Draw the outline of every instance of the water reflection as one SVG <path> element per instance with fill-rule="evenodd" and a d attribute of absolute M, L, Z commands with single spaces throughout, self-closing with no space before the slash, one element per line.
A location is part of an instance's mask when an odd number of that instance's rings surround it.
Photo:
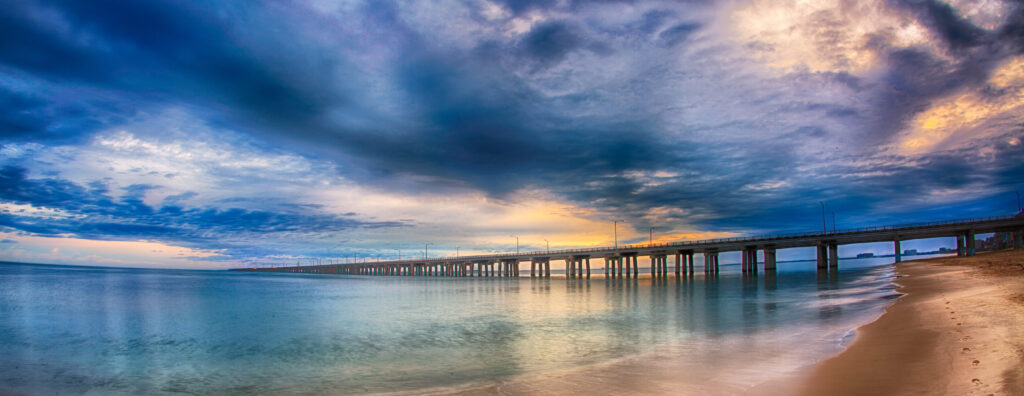
<path fill-rule="evenodd" d="M 0 265 L 0 361 L 0 385 L 0 393 L 153 393 L 176 392 L 211 394 L 279 393 L 386 392 L 461 385 L 472 382 L 504 381 L 517 376 L 562 370 L 667 348 L 724 362 L 745 359 L 740 350 L 750 353 L 788 345 L 811 354 L 834 347 L 831 337 L 880 312 L 892 290 L 887 267 L 868 266 L 823 273 L 807 270 L 746 276 L 736 273 L 573 279 L 551 278 L 381 278 L 335 275 L 263 274 L 158 270 L 83 269 L 70 267 Z M 721 349 L 726 345 L 743 345 L 733 353 Z"/>

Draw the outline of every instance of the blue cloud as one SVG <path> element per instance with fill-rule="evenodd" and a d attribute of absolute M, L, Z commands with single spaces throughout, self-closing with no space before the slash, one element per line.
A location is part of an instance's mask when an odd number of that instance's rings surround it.
<path fill-rule="evenodd" d="M 824 200 L 848 213 L 869 213 L 898 218 L 903 213 L 888 206 L 923 208 L 906 202 L 915 191 L 985 188 L 989 194 L 962 204 L 974 208 L 993 208 L 987 199 L 1021 187 L 1021 147 L 981 139 L 967 148 L 928 154 L 910 161 L 877 153 L 929 104 L 954 93 L 983 87 L 995 66 L 1024 52 L 1024 6 L 1014 5 L 1004 25 L 990 31 L 972 25 L 947 4 L 935 1 L 891 2 L 891 10 L 917 19 L 948 46 L 951 55 L 939 57 L 925 48 L 893 46 L 880 37 L 870 44 L 881 62 L 870 76 L 800 70 L 768 77 L 750 71 L 720 42 L 697 42 L 715 33 L 713 21 L 698 18 L 718 9 L 710 1 L 676 5 L 629 2 L 637 14 L 603 22 L 597 15 L 611 2 L 500 1 L 513 18 L 555 10 L 518 37 L 489 25 L 454 39 L 388 1 L 367 2 L 340 17 L 266 3 L 193 3 L 115 0 L 101 7 L 77 1 L 17 2 L 0 10 L 0 144 L 29 141 L 50 145 L 79 144 L 97 132 L 169 108 L 181 108 L 207 123 L 273 147 L 336 163 L 348 179 L 397 191 L 471 188 L 505 200 L 523 188 L 542 188 L 574 203 L 634 221 L 638 227 L 683 224 L 730 230 L 786 230 L 814 219 L 816 201 Z M 362 221 L 355 215 L 325 215 L 320 207 L 283 202 L 272 210 L 245 208 L 243 200 L 219 202 L 236 208 L 191 207 L 199 191 L 168 196 L 158 205 L 145 204 L 143 195 L 160 187 L 172 173 L 126 187 L 117 199 L 105 183 L 75 184 L 59 177 L 29 179 L 24 162 L 0 169 L 0 200 L 62 210 L 85 218 L 43 219 L 3 214 L 4 227 L 41 235 L 71 234 L 96 239 L 149 238 L 211 247 L 231 243 L 228 237 L 277 233 L 318 234 L 357 228 L 396 227 L 402 223 Z M 662 206 L 683 209 L 687 215 L 653 221 L 644 216 Z M 980 161 L 971 152 L 983 147 L 993 151 L 996 159 Z M 654 184 L 636 174 L 673 173 Z M 1007 128 L 1001 137 L 1024 137 L 1019 125 Z M 841 137 L 849 137 L 847 147 L 827 148 Z M 774 180 L 778 187 L 759 187 Z"/>
<path fill-rule="evenodd" d="M 70 235 L 81 238 L 105 240 L 153 240 L 209 249 L 224 248 L 228 240 L 254 238 L 265 235 L 292 236 L 297 238 L 329 234 L 346 230 L 400 227 L 406 224 L 399 222 L 380 222 L 359 220 L 352 212 L 339 215 L 322 213 L 315 207 L 291 206 L 285 211 L 248 210 L 239 208 L 219 209 L 206 207 L 190 208 L 167 204 L 159 207 L 152 207 L 144 203 L 137 194 L 154 187 L 137 185 L 127 188 L 128 194 L 118 199 L 111 197 L 105 189 L 88 189 L 62 179 L 29 179 L 24 168 L 8 166 L 0 169 L 0 202 L 28 205 L 60 211 L 60 215 L 55 216 L 14 213 L 0 213 L 0 227 L 42 236 Z"/>

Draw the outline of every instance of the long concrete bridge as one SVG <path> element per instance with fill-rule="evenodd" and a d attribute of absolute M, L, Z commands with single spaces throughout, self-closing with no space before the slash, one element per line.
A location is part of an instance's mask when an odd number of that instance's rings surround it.
<path fill-rule="evenodd" d="M 714 274 L 719 272 L 719 253 L 740 250 L 742 273 L 757 273 L 762 267 L 765 272 L 776 271 L 776 250 L 786 248 L 817 247 L 817 267 L 820 272 L 838 268 L 838 246 L 844 244 L 883 242 L 893 242 L 896 263 L 901 260 L 901 241 L 941 237 L 956 237 L 958 256 L 971 256 L 975 254 L 975 235 L 996 232 L 1013 233 L 1014 247 L 1020 249 L 1024 243 L 1024 214 L 1006 216 L 863 228 L 825 232 L 753 236 L 677 242 L 662 244 L 638 244 L 607 247 L 452 257 L 445 257 L 360 263 L 314 265 L 266 268 L 245 268 L 236 270 L 263 272 L 282 272 L 387 276 L 490 277 L 520 277 L 520 263 L 530 262 L 530 277 L 551 277 L 551 261 L 564 261 L 568 279 L 591 277 L 590 259 L 604 259 L 604 275 L 610 277 L 639 277 L 638 257 L 645 256 L 650 258 L 650 274 L 667 276 L 670 258 L 674 259 L 674 274 L 679 275 L 695 274 L 694 255 L 703 254 L 703 273 Z M 758 261 L 758 250 L 763 252 L 763 263 Z"/>

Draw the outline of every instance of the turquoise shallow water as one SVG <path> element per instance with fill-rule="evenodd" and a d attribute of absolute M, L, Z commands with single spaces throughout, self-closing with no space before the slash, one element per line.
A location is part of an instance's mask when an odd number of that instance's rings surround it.
<path fill-rule="evenodd" d="M 756 354 L 771 354 L 790 346 L 801 352 L 778 357 L 796 368 L 836 352 L 851 335 L 849 330 L 878 316 L 893 298 L 892 269 L 885 259 L 842 261 L 840 273 L 821 278 L 810 263 L 782 263 L 778 275 L 744 278 L 727 266 L 717 279 L 652 280 L 478 279 L 348 277 L 332 275 L 267 274 L 212 271 L 132 269 L 12 264 L 0 264 L 0 393 L 51 394 L 342 394 L 410 391 L 509 381 L 521 376 L 598 364 L 669 347 L 726 365 Z M 757 339 L 741 354 L 723 345 Z"/>

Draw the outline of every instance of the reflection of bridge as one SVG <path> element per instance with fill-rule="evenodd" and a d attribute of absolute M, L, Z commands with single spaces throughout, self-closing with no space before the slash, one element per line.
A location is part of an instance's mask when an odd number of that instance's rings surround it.
<path fill-rule="evenodd" d="M 743 273 L 756 273 L 759 267 L 757 250 L 763 251 L 763 271 L 774 271 L 776 267 L 776 249 L 803 247 L 817 247 L 817 265 L 820 271 L 838 267 L 837 246 L 844 244 L 893 241 L 896 262 L 900 262 L 900 242 L 915 239 L 942 237 L 957 237 L 957 255 L 970 256 L 975 254 L 975 234 L 995 232 L 1013 232 L 1015 248 L 1022 248 L 1024 233 L 1024 215 L 865 228 L 832 232 L 753 236 L 659 244 L 649 244 L 550 251 L 402 260 L 378 262 L 239 269 L 245 271 L 397 276 L 490 277 L 520 277 L 520 263 L 530 262 L 530 277 L 539 276 L 550 277 L 550 264 L 552 260 L 565 261 L 566 277 L 590 277 L 590 260 L 599 258 L 605 261 L 605 276 L 639 276 L 638 256 L 646 256 L 651 259 L 651 274 L 666 275 L 668 271 L 668 257 L 674 256 L 674 274 L 694 274 L 694 254 L 701 253 L 704 257 L 704 273 L 717 273 L 719 269 L 718 256 L 720 252 L 741 251 Z"/>

